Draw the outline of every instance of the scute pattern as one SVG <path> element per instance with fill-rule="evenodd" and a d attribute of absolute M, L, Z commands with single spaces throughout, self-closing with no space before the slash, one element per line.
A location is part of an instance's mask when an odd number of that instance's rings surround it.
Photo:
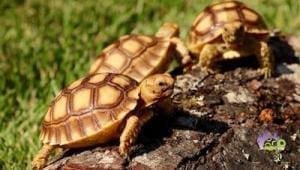
<path fill-rule="evenodd" d="M 94 134 L 100 131 L 102 127 L 108 125 L 114 121 L 122 119 L 131 111 L 135 108 L 137 104 L 138 94 L 137 89 L 138 83 L 132 79 L 124 75 L 108 73 L 103 73 L 99 74 L 90 75 L 85 78 L 80 80 L 82 82 L 76 82 L 77 86 L 72 85 L 72 88 L 65 88 L 55 99 L 51 104 L 48 110 L 42 125 L 42 132 L 41 136 L 43 143 L 47 143 L 51 145 L 64 145 Z M 113 100 L 109 100 L 114 103 L 103 105 L 98 102 L 102 95 L 97 92 L 103 87 L 111 87 L 121 94 Z M 118 82 L 122 82 L 119 86 Z M 117 80 L 119 81 L 112 81 Z"/>
<path fill-rule="evenodd" d="M 268 33 L 266 25 L 261 17 L 258 13 L 251 9 L 247 7 L 242 3 L 237 1 L 224 1 L 226 2 L 221 2 L 207 7 L 200 13 L 193 23 L 190 31 L 189 38 L 189 44 L 194 44 L 199 43 L 203 44 L 211 41 L 215 39 L 221 35 L 221 30 L 225 24 L 237 22 L 243 24 L 246 30 L 246 32 L 256 34 L 266 34 Z"/>
<path fill-rule="evenodd" d="M 91 66 L 90 73 L 103 73 L 107 72 L 116 73 L 121 73 L 126 75 L 140 82 L 146 77 L 156 71 L 164 72 L 163 71 L 168 68 L 164 68 L 161 66 L 164 61 L 168 51 L 171 44 L 169 41 L 163 38 L 156 37 L 143 35 L 127 35 L 122 37 L 116 42 L 109 46 L 105 48 L 93 65 Z"/>

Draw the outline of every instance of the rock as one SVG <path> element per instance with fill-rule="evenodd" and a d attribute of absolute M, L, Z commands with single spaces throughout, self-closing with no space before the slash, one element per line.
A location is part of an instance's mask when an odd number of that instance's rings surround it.
<path fill-rule="evenodd" d="M 262 86 L 262 83 L 257 80 L 252 80 L 249 84 L 249 85 L 251 89 L 252 90 L 256 91 L 257 90 Z"/>
<path fill-rule="evenodd" d="M 284 75 L 279 76 L 281 77 L 279 78 L 287 79 L 294 82 L 295 83 L 300 84 L 300 65 L 298 64 L 290 64 L 288 65 L 281 65 L 277 67 L 278 74 L 279 73 Z M 287 70 L 289 71 L 286 71 Z"/>
<path fill-rule="evenodd" d="M 298 60 L 294 60 L 290 46 L 282 39 L 273 37 L 270 41 L 278 62 L 277 69 L 278 76 L 267 79 L 255 68 L 242 67 L 238 68 L 235 64 L 223 65 L 225 71 L 215 74 L 210 74 L 196 70 L 177 76 L 174 94 L 168 102 L 162 105 L 173 107 L 165 111 L 169 113 L 164 115 L 163 110 L 155 108 L 157 114 L 143 127 L 136 143 L 133 147 L 129 160 L 124 159 L 118 155 L 118 141 L 106 144 L 108 145 L 68 151 L 51 162 L 45 169 L 266 169 L 283 169 L 287 167 L 291 169 L 299 169 L 300 165 L 299 139 L 300 133 L 300 79 L 299 72 L 300 68 Z M 274 159 L 274 152 L 261 151 L 256 141 L 264 130 L 276 133 L 287 142 L 285 150 L 280 153 L 282 157 L 279 161 Z M 292 57 L 286 60 L 286 56 Z"/>
<path fill-rule="evenodd" d="M 84 151 L 82 153 L 76 154 L 70 157 L 66 157 L 47 167 L 45 169 L 49 170 L 62 168 L 63 169 L 120 169 L 124 168 L 125 161 L 124 159 L 120 157 L 119 153 L 117 151 L 117 147 L 99 148 L 101 147 L 90 150 Z"/>
<path fill-rule="evenodd" d="M 201 117 L 207 116 L 207 111 L 199 109 L 200 108 L 205 104 L 204 101 L 204 96 L 199 93 L 194 93 L 202 86 L 202 82 L 209 76 L 207 73 L 198 72 L 200 73 L 196 75 L 188 74 L 180 75 L 176 77 L 176 81 L 173 94 L 171 97 L 173 104 L 171 107 L 175 108 L 182 111 L 194 116 Z"/>
<path fill-rule="evenodd" d="M 300 56 L 300 36 L 291 36 L 293 35 L 289 36 L 286 38 L 289 45 L 292 46 L 295 52 L 296 57 L 297 56 Z"/>
<path fill-rule="evenodd" d="M 232 103 L 251 103 L 255 100 L 253 98 L 247 89 L 241 88 L 240 88 L 235 91 L 231 91 L 226 94 L 223 96 L 227 102 Z"/>
<path fill-rule="evenodd" d="M 191 158 L 196 156 L 201 153 L 201 151 L 205 150 L 214 142 L 213 137 L 205 136 L 201 135 L 201 133 L 193 131 L 180 130 L 176 130 L 173 134 L 170 139 L 166 140 L 165 144 L 161 145 L 155 150 L 149 152 L 149 153 L 138 156 L 132 159 L 132 161 L 129 166 L 129 169 L 138 169 L 142 167 L 145 169 L 175 169 L 183 163 L 187 158 Z M 192 142 L 194 141 L 202 141 L 200 142 Z"/>
<path fill-rule="evenodd" d="M 273 122 L 274 117 L 273 119 L 274 114 L 272 109 L 266 108 L 267 109 L 263 109 L 260 114 L 259 116 L 259 120 L 264 123 L 269 123 Z"/>

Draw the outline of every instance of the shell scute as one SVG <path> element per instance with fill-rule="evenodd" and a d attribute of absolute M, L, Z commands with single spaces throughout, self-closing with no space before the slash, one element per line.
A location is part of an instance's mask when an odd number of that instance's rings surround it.
<path fill-rule="evenodd" d="M 97 98 L 96 105 L 97 109 L 99 106 L 100 108 L 105 107 L 110 107 L 112 105 L 118 105 L 121 100 L 123 99 L 122 92 L 123 91 L 119 91 L 121 90 L 113 86 L 108 85 L 104 85 L 104 86 L 98 88 L 97 91 Z"/>
<path fill-rule="evenodd" d="M 150 74 L 157 70 L 163 70 L 159 68 L 167 66 L 160 64 L 169 57 L 167 55 L 171 44 L 169 40 L 152 36 L 140 35 L 127 35 L 122 37 L 111 45 L 104 49 L 95 62 L 91 65 L 90 73 L 102 73 L 106 72 L 115 73 L 121 73 L 133 78 L 139 82 L 141 81 Z"/>
<path fill-rule="evenodd" d="M 62 118 L 66 116 L 68 111 L 68 108 L 64 106 L 67 106 L 68 104 L 67 105 L 68 100 L 67 96 L 63 95 L 58 97 L 53 107 L 53 116 L 52 114 L 53 119 L 57 120 L 58 119 Z"/>
<path fill-rule="evenodd" d="M 76 82 L 77 87 L 72 82 L 72 90 L 68 87 L 65 88 L 52 103 L 47 111 L 45 118 L 42 124 L 42 131 L 41 136 L 43 143 L 47 143 L 51 145 L 68 145 L 75 142 L 86 140 L 90 137 L 98 133 L 106 126 L 111 126 L 125 118 L 137 105 L 137 101 L 139 97 L 138 83 L 134 80 L 124 75 L 109 73 L 102 73 L 98 74 L 90 75 L 80 80 L 80 83 Z"/>
<path fill-rule="evenodd" d="M 133 56 L 132 57 L 139 54 L 143 51 L 145 50 L 145 46 L 137 39 L 128 39 L 124 41 L 120 44 L 120 48 L 128 53 L 130 53 L 130 55 L 128 55 L 129 57 Z"/>
<path fill-rule="evenodd" d="M 129 64 L 129 59 L 126 54 L 127 54 L 127 51 L 125 52 L 118 49 L 116 49 L 112 51 L 109 55 L 109 57 L 105 57 L 105 61 L 106 65 L 114 70 L 124 69 L 123 68 L 123 67 Z M 125 57 L 124 55 L 125 53 Z M 128 56 L 130 56 L 129 54 Z"/>
<path fill-rule="evenodd" d="M 143 44 L 147 44 L 147 46 L 151 46 L 151 44 L 154 44 L 156 40 L 155 38 L 148 36 L 141 35 L 137 35 L 136 38 L 141 42 L 143 42 Z"/>
<path fill-rule="evenodd" d="M 197 48 L 201 49 L 200 47 L 204 44 L 213 41 L 218 38 L 219 38 L 222 33 L 222 30 L 226 24 L 241 23 L 245 28 L 246 32 L 252 34 L 256 34 L 264 36 L 267 36 L 268 32 L 267 27 L 261 16 L 255 11 L 249 8 L 241 2 L 235 1 L 226 1 L 222 2 L 208 6 L 197 16 L 191 27 L 189 35 L 189 42 L 188 40 L 189 48 L 193 51 L 193 46 L 198 46 Z"/>
<path fill-rule="evenodd" d="M 84 112 L 89 110 L 92 109 L 91 103 L 93 95 L 92 93 L 92 89 L 88 88 L 85 88 L 78 90 L 74 92 L 70 95 L 71 99 L 70 100 L 70 106 L 71 112 Z"/>
<path fill-rule="evenodd" d="M 92 76 L 89 78 L 88 83 L 90 83 L 96 85 L 100 83 L 100 84 L 104 82 L 105 82 L 105 78 L 107 78 L 108 74 L 97 74 L 93 76 Z"/>

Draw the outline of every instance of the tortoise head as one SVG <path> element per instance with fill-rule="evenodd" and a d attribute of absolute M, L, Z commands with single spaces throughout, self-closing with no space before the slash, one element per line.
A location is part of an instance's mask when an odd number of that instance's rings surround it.
<path fill-rule="evenodd" d="M 178 37 L 179 35 L 179 28 L 177 24 L 175 23 L 167 22 L 163 24 L 155 35 L 157 37 L 170 38 L 174 37 Z"/>
<path fill-rule="evenodd" d="M 173 92 L 174 83 L 174 79 L 168 74 L 156 74 L 149 77 L 142 81 L 142 82 L 140 85 L 140 95 L 146 106 L 148 106 L 157 102 L 165 98 L 170 96 Z"/>
<path fill-rule="evenodd" d="M 229 23 L 231 24 L 226 24 L 224 27 L 223 33 L 222 34 L 222 38 L 225 43 L 231 45 L 241 44 L 244 38 L 245 30 L 243 25 L 239 23 Z"/>

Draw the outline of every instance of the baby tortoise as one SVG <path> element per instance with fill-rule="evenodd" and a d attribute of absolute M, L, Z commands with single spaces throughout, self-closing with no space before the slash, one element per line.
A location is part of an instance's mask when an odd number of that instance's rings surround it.
<path fill-rule="evenodd" d="M 151 118 L 152 113 L 149 109 L 150 106 L 167 97 L 173 92 L 174 80 L 170 75 L 164 74 L 155 74 L 143 80 L 140 84 L 132 78 L 124 75 L 112 73 L 100 73 L 90 75 L 73 83 L 62 91 L 55 99 L 50 106 L 43 121 L 42 126 L 41 137 L 43 144 L 42 148 L 33 160 L 32 165 L 34 169 L 41 169 L 47 162 L 48 157 L 53 150 L 57 148 L 78 148 L 96 145 L 106 143 L 114 139 L 120 139 L 119 151 L 121 155 L 127 157 L 130 147 L 135 141 L 142 125 Z"/>
<path fill-rule="evenodd" d="M 118 40 L 104 49 L 97 59 L 92 65 L 90 69 L 89 73 L 103 73 L 107 72 L 116 73 L 120 73 L 128 76 L 134 79 L 139 82 L 150 75 L 157 73 L 163 73 L 167 71 L 168 67 L 172 60 L 174 56 L 178 56 L 181 58 L 180 62 L 182 66 L 190 62 L 190 57 L 188 51 L 180 39 L 178 38 L 179 34 L 179 28 L 177 24 L 173 23 L 165 23 L 158 31 L 155 36 L 139 35 L 127 35 L 123 36 Z"/>
<path fill-rule="evenodd" d="M 211 71 L 216 61 L 231 59 L 245 56 L 254 55 L 256 56 L 261 66 L 263 74 L 267 77 L 270 77 L 273 71 L 274 64 L 273 55 L 269 47 L 266 42 L 269 36 L 269 32 L 261 16 L 253 10 L 247 7 L 243 3 L 236 1 L 225 1 L 206 7 L 197 17 L 193 23 L 189 34 L 188 47 L 191 52 L 199 56 L 198 64 L 202 69 Z"/>

